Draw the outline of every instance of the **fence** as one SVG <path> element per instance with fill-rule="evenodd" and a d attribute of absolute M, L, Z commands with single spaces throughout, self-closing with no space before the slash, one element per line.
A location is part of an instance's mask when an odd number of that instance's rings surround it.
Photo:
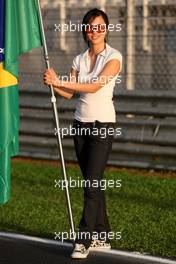
<path fill-rule="evenodd" d="M 110 32 L 108 42 L 112 46 L 120 50 L 123 55 L 123 68 L 121 76 L 122 82 L 114 88 L 114 103 L 117 115 L 117 126 L 122 128 L 122 136 L 115 138 L 112 152 L 109 159 L 109 164 L 128 167 L 154 168 L 176 170 L 176 111 L 175 107 L 176 97 L 176 47 L 175 43 L 176 37 L 176 1 L 130 1 L 96 1 L 101 2 L 110 19 L 110 23 L 121 24 L 122 30 L 118 32 Z M 20 140 L 20 155 L 29 157 L 57 159 L 58 154 L 54 132 L 54 127 L 49 90 L 43 86 L 42 77 L 45 65 L 42 56 L 42 50 L 38 49 L 22 57 L 20 62 L 21 68 L 20 107 L 21 117 Z M 50 59 L 54 68 L 62 75 L 68 75 L 72 64 L 73 57 L 86 49 L 80 32 L 61 32 L 55 31 L 55 24 L 80 21 L 85 12 L 92 8 L 91 1 L 87 1 L 87 5 L 80 6 L 79 1 L 53 1 L 53 6 L 46 4 L 43 9 L 45 28 L 47 36 Z M 72 122 L 77 96 L 70 100 L 58 97 L 58 109 L 61 127 L 68 126 Z M 68 136 L 63 138 L 64 155 L 66 160 L 76 160 L 72 139 Z M 96 7 L 101 7 L 99 2 Z"/>

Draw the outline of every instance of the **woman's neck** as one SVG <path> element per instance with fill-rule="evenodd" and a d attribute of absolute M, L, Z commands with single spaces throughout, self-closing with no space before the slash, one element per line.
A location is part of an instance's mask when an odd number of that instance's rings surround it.
<path fill-rule="evenodd" d="M 101 44 L 93 45 L 91 46 L 89 50 L 89 55 L 93 57 L 96 56 L 103 51 L 106 47 L 106 43 L 99 43 Z"/>

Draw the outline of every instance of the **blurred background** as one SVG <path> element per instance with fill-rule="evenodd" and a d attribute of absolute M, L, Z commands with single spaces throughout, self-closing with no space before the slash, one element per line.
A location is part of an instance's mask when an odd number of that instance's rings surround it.
<path fill-rule="evenodd" d="M 81 1 L 73 0 L 51 1 L 41 0 L 45 30 L 51 65 L 59 75 L 69 75 L 74 56 L 85 51 L 87 47 L 83 40 L 81 30 L 72 31 L 59 31 L 55 25 L 72 23 L 80 24 L 85 13 L 93 7 L 97 7 L 107 12 L 111 24 L 121 24 L 121 31 L 109 31 L 108 43 L 123 54 L 123 69 L 120 75 L 121 83 L 117 84 L 114 90 L 114 103 L 117 115 L 117 127 L 122 127 L 122 135 L 115 138 L 109 164 L 121 166 L 176 170 L 176 110 L 175 106 L 176 98 L 176 0 L 128 0 L 108 0 Z M 45 68 L 42 49 L 37 49 L 21 57 L 20 64 L 21 81 L 20 96 L 21 119 L 20 140 L 20 156 L 51 159 L 57 159 L 58 155 L 56 140 L 54 136 L 54 128 L 53 115 L 50 100 L 49 89 L 43 85 L 42 79 Z M 69 100 L 57 96 L 57 102 L 61 128 L 72 123 L 77 98 L 77 94 Z M 63 140 L 65 160 L 76 161 L 72 139 L 66 135 Z"/>
<path fill-rule="evenodd" d="M 123 68 L 120 74 L 121 83 L 116 84 L 113 99 L 117 116 L 116 127 L 121 127 L 122 135 L 114 138 L 113 148 L 104 175 L 104 179 L 121 180 L 122 188 L 106 188 L 106 195 L 107 210 L 113 232 L 121 232 L 121 240 L 113 239 L 112 244 L 113 248 L 161 256 L 176 257 L 176 146 L 176 0 L 113 0 L 91 0 L 79 1 L 41 0 L 45 31 L 51 65 L 60 76 L 69 75 L 74 57 L 87 49 L 86 45 L 83 40 L 81 31 L 62 31 L 56 30 L 59 24 L 79 24 L 87 11 L 95 7 L 102 9 L 107 13 L 111 24 L 121 24 L 121 31 L 109 31 L 108 43 L 123 54 Z M 37 48 L 20 57 L 20 152 L 18 158 L 13 158 L 12 165 L 12 197 L 10 201 L 0 208 L 0 230 L 26 234 L 55 239 L 55 233 L 69 231 L 69 224 L 64 190 L 55 186 L 56 180 L 62 179 L 62 170 L 59 162 L 57 142 L 54 132 L 55 126 L 49 88 L 43 85 L 43 74 L 45 70 L 45 62 L 42 49 Z M 69 178 L 77 180 L 82 178 L 81 172 L 76 159 L 72 136 L 67 135 L 62 140 L 64 156 Z M 61 129 L 72 125 L 76 103 L 79 95 L 75 94 L 70 100 L 57 96 L 57 102 L 60 125 Z M 83 204 L 83 188 L 70 188 L 71 199 L 75 226 L 76 228 L 79 222 Z"/>

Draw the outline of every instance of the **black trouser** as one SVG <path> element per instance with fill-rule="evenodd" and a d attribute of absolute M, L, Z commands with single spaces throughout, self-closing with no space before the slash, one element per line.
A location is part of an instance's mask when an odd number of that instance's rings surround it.
<path fill-rule="evenodd" d="M 106 137 L 101 135 L 110 127 L 115 127 L 115 123 L 111 122 L 103 123 L 96 120 L 96 122 L 84 123 L 74 119 L 73 126 L 77 132 L 73 137 L 76 154 L 82 173 L 84 180 L 89 180 L 90 184 L 84 187 L 84 206 L 83 210 L 82 217 L 79 224 L 79 230 L 75 242 L 84 244 L 87 249 L 90 245 L 92 240 L 92 233 L 94 232 L 99 233 L 104 232 L 108 233 L 110 231 L 110 227 L 107 215 L 106 209 L 104 192 L 103 188 L 100 188 L 101 184 L 97 187 L 92 186 L 92 183 L 96 181 L 100 183 L 103 177 L 103 173 L 105 169 L 109 154 L 112 148 L 112 144 L 114 135 L 106 133 Z M 89 128 L 90 133 L 84 132 L 80 133 L 80 128 Z M 86 237 L 80 235 L 87 232 L 91 235 Z M 98 135 L 93 135 L 92 132 L 94 130 L 99 131 Z"/>

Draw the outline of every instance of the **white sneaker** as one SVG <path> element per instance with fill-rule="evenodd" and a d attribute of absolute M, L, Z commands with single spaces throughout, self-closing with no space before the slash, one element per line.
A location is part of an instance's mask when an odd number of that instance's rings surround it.
<path fill-rule="evenodd" d="M 86 258 L 89 252 L 89 247 L 87 250 L 83 244 L 77 244 L 76 242 L 75 247 L 71 255 L 71 258 L 77 258 L 81 259 Z"/>
<path fill-rule="evenodd" d="M 110 243 L 107 243 L 103 241 L 95 239 L 95 240 L 92 241 L 90 246 L 89 250 L 101 250 L 99 251 L 104 250 L 110 250 L 111 248 L 111 247 Z"/>

